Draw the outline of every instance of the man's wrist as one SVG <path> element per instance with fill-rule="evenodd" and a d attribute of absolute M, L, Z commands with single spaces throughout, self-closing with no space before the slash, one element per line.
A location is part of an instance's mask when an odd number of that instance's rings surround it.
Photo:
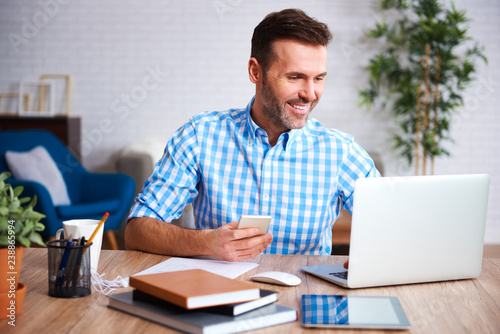
<path fill-rule="evenodd" d="M 196 238 L 196 248 L 197 246 L 196 252 L 200 254 L 198 255 L 209 256 L 214 256 L 212 244 L 214 241 L 213 230 L 209 229 L 203 229 L 201 230 L 196 230 L 197 237 Z"/>

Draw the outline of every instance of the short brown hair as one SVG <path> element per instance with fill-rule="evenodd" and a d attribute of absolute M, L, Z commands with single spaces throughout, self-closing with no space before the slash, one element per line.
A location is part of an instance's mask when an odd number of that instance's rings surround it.
<path fill-rule="evenodd" d="M 276 57 L 273 50 L 273 43 L 278 40 L 284 40 L 288 39 L 308 44 L 326 46 L 333 36 L 326 25 L 307 15 L 304 11 L 297 9 L 286 9 L 279 12 L 274 12 L 267 15 L 254 30 L 252 40 L 251 57 L 255 57 L 262 68 L 264 75 L 268 71 L 271 63 Z"/>

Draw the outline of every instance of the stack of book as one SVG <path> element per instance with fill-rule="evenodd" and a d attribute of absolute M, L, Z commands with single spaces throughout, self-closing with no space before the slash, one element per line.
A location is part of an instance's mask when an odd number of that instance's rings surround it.
<path fill-rule="evenodd" d="M 241 281 L 231 279 L 199 269 L 134 276 L 130 277 L 130 284 L 135 290 L 109 296 L 109 307 L 159 323 L 188 333 L 236 333 L 280 324 L 297 320 L 297 310 L 273 303 L 277 300 L 277 292 L 259 289 L 254 285 Z"/>

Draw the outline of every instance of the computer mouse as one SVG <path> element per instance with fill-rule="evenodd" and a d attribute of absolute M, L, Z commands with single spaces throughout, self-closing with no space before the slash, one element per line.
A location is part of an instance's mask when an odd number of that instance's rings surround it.
<path fill-rule="evenodd" d="M 286 286 L 296 286 L 301 283 L 301 279 L 294 275 L 289 273 L 276 271 L 268 271 L 266 272 L 262 272 L 254 275 L 249 278 L 254 281 L 267 283 Z"/>

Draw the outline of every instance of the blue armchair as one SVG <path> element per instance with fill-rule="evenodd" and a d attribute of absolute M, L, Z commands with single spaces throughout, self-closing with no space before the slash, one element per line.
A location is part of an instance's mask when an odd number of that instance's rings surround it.
<path fill-rule="evenodd" d="M 73 219 L 101 219 L 105 212 L 109 212 L 109 216 L 104 226 L 104 234 L 113 249 L 118 249 L 116 238 L 113 231 L 118 229 L 128 212 L 135 193 L 135 182 L 130 176 L 118 173 L 112 174 L 101 174 L 88 172 L 61 141 L 52 133 L 42 130 L 20 130 L 16 131 L 0 131 L 0 172 L 10 171 L 5 155 L 7 151 L 26 152 L 37 146 L 43 146 L 49 153 L 61 173 L 66 185 L 71 204 L 55 206 L 47 189 L 41 184 L 37 182 L 17 180 L 13 177 L 7 180 L 14 187 L 21 185 L 25 188 L 21 197 L 37 195 L 37 203 L 35 210 L 46 215 L 42 222 L 45 226 L 45 230 L 41 233 L 45 237 L 54 237 L 58 229 L 62 228 L 62 221 Z"/>

